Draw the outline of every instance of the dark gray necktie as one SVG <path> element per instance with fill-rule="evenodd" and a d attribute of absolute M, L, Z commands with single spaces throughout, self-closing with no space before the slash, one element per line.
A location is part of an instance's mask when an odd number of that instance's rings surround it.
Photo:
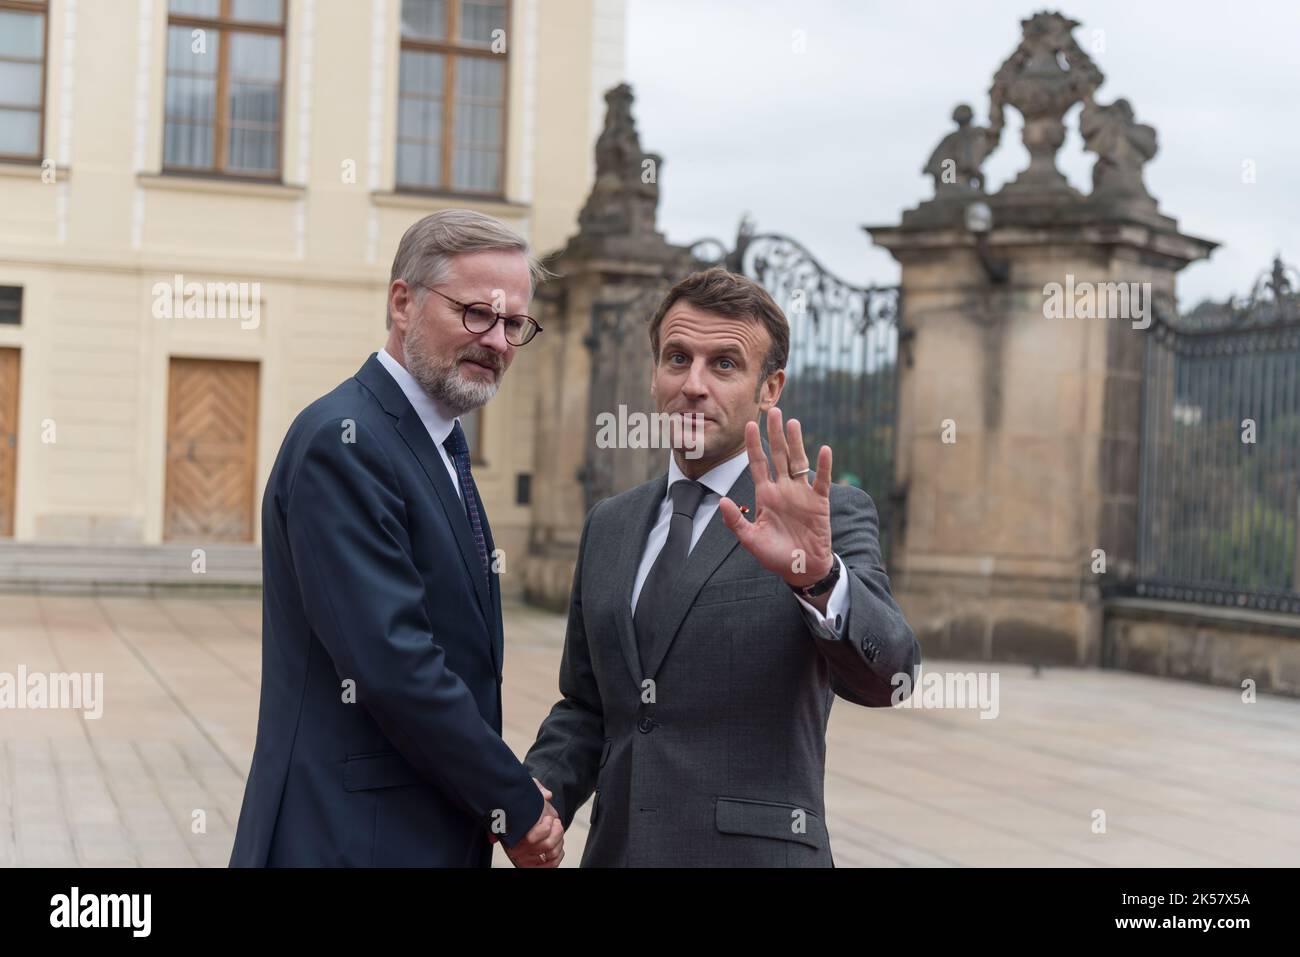
<path fill-rule="evenodd" d="M 659 621 L 672 593 L 672 587 L 683 569 L 689 553 L 695 514 L 703 497 L 711 491 L 700 483 L 684 479 L 674 482 L 670 490 L 672 510 L 667 538 L 640 591 L 634 615 L 634 623 L 643 674 L 647 671 L 647 663 L 656 641 L 663 637 L 657 634 Z"/>

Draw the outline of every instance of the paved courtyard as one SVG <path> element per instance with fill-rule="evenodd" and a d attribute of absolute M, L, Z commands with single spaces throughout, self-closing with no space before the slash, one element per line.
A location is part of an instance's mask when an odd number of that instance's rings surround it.
<path fill-rule="evenodd" d="M 1236 691 L 1113 672 L 990 666 L 1000 674 L 997 718 L 981 719 L 976 709 L 863 709 L 838 700 L 831 718 L 827 780 L 828 824 L 839 866 L 1211 866 L 1300 864 L 1300 700 L 1265 697 L 1246 705 Z M 0 866 L 47 865 L 225 866 L 255 734 L 259 669 L 260 603 L 255 599 L 169 599 L 0 595 L 0 673 L 103 672 L 105 701 L 102 718 L 89 720 L 75 710 L 0 710 Z M 506 738 L 521 755 L 554 699 L 564 624 L 558 616 L 518 607 L 507 609 Z M 586 807 L 568 834 L 566 866 L 577 866 L 586 832 Z M 975 664 L 926 661 L 927 673 L 974 670 Z"/>

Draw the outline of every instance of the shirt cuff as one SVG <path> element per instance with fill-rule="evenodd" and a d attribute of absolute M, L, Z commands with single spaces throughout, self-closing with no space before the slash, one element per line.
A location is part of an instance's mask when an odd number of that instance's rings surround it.
<path fill-rule="evenodd" d="M 849 610 L 848 572 L 842 560 L 837 554 L 835 559 L 840 569 L 839 579 L 830 594 L 825 615 L 796 592 L 796 598 L 802 607 L 810 625 L 819 636 L 829 640 L 839 640 L 843 633 L 843 626 Z"/>

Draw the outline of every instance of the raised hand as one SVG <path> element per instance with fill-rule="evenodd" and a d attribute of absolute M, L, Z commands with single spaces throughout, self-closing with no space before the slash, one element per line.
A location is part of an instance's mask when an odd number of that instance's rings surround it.
<path fill-rule="evenodd" d="M 736 504 L 724 496 L 719 504 L 725 524 L 737 537 L 741 545 L 757 559 L 762 566 L 796 587 L 806 587 L 826 577 L 834 563 L 829 503 L 832 457 L 831 447 L 823 445 L 819 450 L 815 480 L 811 485 L 804 474 L 810 469 L 799 422 L 792 418 L 783 429 L 781 412 L 775 407 L 769 410 L 767 423 L 771 462 L 777 478 L 769 478 L 768 459 L 760 443 L 758 423 L 746 424 L 746 445 L 755 491 L 756 514 L 752 523 L 744 518 Z"/>

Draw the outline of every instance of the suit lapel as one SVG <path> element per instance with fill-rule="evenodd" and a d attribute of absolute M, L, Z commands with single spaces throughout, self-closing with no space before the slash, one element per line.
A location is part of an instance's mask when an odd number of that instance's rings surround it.
<path fill-rule="evenodd" d="M 619 640 L 630 672 L 639 688 L 643 679 L 639 652 L 636 639 L 631 602 L 636 577 L 650 531 L 654 524 L 666 491 L 667 479 L 666 474 L 659 481 L 647 483 L 634 493 L 625 512 L 626 518 L 620 534 L 620 553 L 614 568 L 617 576 L 614 591 Z"/>
<path fill-rule="evenodd" d="M 372 354 L 355 376 L 376 398 L 387 413 L 396 419 L 395 427 L 418 461 L 435 490 L 457 542 L 466 571 L 473 583 L 480 611 L 492 637 L 494 653 L 498 641 L 491 611 L 493 606 L 488 583 L 482 579 L 481 566 L 467 514 L 441 456 L 423 423 L 397 383 L 379 361 L 376 354 Z M 480 497 L 480 509 L 486 529 L 486 517 Z"/>
<path fill-rule="evenodd" d="M 656 628 L 656 644 L 647 657 L 648 676 L 656 675 L 699 591 L 722 563 L 739 543 L 735 535 L 724 523 L 719 509 L 712 516 L 699 540 L 691 550 L 681 574 L 674 583 L 672 595 Z M 746 468 L 733 484 L 727 495 L 735 504 L 748 506 L 752 514 L 754 510 L 754 489 L 752 477 Z"/>
<path fill-rule="evenodd" d="M 481 572 L 481 564 L 464 505 L 451 481 L 445 465 L 428 432 L 415 410 L 408 403 L 407 410 L 397 422 L 396 428 L 413 452 L 433 485 L 458 543 L 466 571 L 472 581 L 485 622 L 490 622 L 491 601 L 488 584 Z"/>

